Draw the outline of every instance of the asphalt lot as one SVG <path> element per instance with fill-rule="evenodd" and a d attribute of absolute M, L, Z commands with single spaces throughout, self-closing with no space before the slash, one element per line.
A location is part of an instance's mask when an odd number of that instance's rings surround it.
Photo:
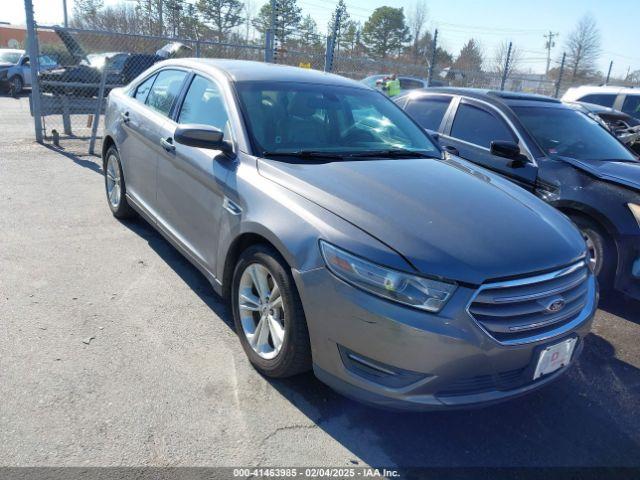
<path fill-rule="evenodd" d="M 99 158 L 60 152 L 34 143 L 27 99 L 0 98 L 0 465 L 23 466 L 355 466 L 640 466 L 640 304 L 615 295 L 604 299 L 580 361 L 562 380 L 527 397 L 485 409 L 459 412 L 410 414 L 379 411 L 340 397 L 309 374 L 282 381 L 266 380 L 250 367 L 231 327 L 230 313 L 197 270 L 142 220 L 120 223 L 113 218 L 105 202 Z"/>

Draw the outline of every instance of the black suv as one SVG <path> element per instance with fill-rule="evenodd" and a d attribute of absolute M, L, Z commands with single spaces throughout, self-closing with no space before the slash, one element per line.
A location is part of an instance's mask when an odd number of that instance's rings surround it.
<path fill-rule="evenodd" d="M 437 139 L 444 150 L 503 175 L 562 211 L 576 223 L 582 232 L 591 254 L 591 267 L 598 276 L 602 289 L 613 287 L 640 300 L 640 160 L 601 125 L 583 113 L 570 108 L 553 98 L 536 95 L 486 90 L 455 88 L 432 88 L 412 91 L 395 99 L 417 122 Z"/>

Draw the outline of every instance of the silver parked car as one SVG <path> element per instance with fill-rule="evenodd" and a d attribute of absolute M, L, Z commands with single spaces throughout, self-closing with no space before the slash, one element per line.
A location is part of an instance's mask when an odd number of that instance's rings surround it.
<path fill-rule="evenodd" d="M 427 134 L 388 98 L 357 82 L 317 71 L 244 61 L 183 59 L 160 62 L 124 88 L 112 90 L 108 101 L 103 152 L 106 192 L 113 215 L 121 219 L 137 212 L 149 221 L 209 279 L 215 291 L 230 301 L 239 338 L 252 365 L 269 377 L 286 377 L 312 368 L 317 376 L 337 390 L 375 405 L 412 409 L 448 408 L 490 403 L 526 393 L 561 376 L 581 350 L 597 303 L 596 283 L 585 262 L 586 248 L 580 233 L 562 214 L 512 183 L 460 159 L 443 155 Z"/>
<path fill-rule="evenodd" d="M 0 86 L 4 88 L 11 88 L 15 94 L 21 93 L 25 87 L 31 88 L 31 69 L 28 56 L 24 50 L 10 49 L 0 49 Z M 53 69 L 57 66 L 57 61 L 49 55 L 39 55 L 39 67 L 41 72 Z"/>

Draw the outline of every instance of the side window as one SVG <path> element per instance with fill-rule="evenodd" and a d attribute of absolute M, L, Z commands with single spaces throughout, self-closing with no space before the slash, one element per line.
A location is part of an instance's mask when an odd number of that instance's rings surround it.
<path fill-rule="evenodd" d="M 438 97 L 425 98 L 410 100 L 405 109 L 416 121 L 419 125 L 426 129 L 434 131 L 438 131 L 444 116 L 453 98 L 445 96 L 436 96 Z"/>
<path fill-rule="evenodd" d="M 146 80 L 137 87 L 133 96 L 136 100 L 142 103 L 146 101 L 147 96 L 157 76 L 158 75 L 153 75 Z"/>
<path fill-rule="evenodd" d="M 501 120 L 486 111 L 468 104 L 461 103 L 457 111 L 452 127 L 451 136 L 478 146 L 489 148 L 492 141 L 515 141 L 516 139 L 507 125 Z"/>
<path fill-rule="evenodd" d="M 172 106 L 180 92 L 182 85 L 187 74 L 186 72 L 177 70 L 164 70 L 158 73 L 156 80 L 153 84 L 146 99 L 146 105 L 164 115 L 168 115 Z"/>
<path fill-rule="evenodd" d="M 640 95 L 627 95 L 624 102 L 622 107 L 622 111 L 636 118 L 640 118 Z"/>
<path fill-rule="evenodd" d="M 178 122 L 184 124 L 200 124 L 212 126 L 217 128 L 224 132 L 227 137 L 228 114 L 219 88 L 215 83 L 200 76 L 195 76 L 187 92 L 179 114 Z"/>
<path fill-rule="evenodd" d="M 580 98 L 579 101 L 587 103 L 595 104 L 607 107 L 613 107 L 616 98 L 616 94 L 591 94 Z"/>
<path fill-rule="evenodd" d="M 403 90 L 409 90 L 422 88 L 425 86 L 422 81 L 412 79 L 404 78 L 399 78 L 400 88 Z"/>

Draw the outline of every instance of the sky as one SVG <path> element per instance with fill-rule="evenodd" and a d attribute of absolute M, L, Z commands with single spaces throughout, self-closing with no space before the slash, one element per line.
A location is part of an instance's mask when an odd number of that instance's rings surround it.
<path fill-rule="evenodd" d="M 581 16 L 590 12 L 596 20 L 602 37 L 602 53 L 598 67 L 605 73 L 613 60 L 612 76 L 624 77 L 629 67 L 631 71 L 640 70 L 640 52 L 636 52 L 639 41 L 637 16 L 620 13 L 637 11 L 638 0 L 619 0 L 615 2 L 597 0 L 426 0 L 428 12 L 428 25 L 429 30 L 438 29 L 440 44 L 456 55 L 464 43 L 470 38 L 474 38 L 480 42 L 488 56 L 492 56 L 498 44 L 505 40 L 512 41 L 522 52 L 521 70 L 544 73 L 546 61 L 545 39 L 543 35 L 550 31 L 560 34 L 552 51 L 552 59 L 556 61 L 561 57 L 564 42 Z M 346 0 L 351 18 L 363 23 L 375 8 L 385 5 L 404 8 L 406 14 L 412 11 L 416 0 Z M 40 24 L 62 24 L 63 15 L 62 0 L 33 0 L 36 19 Z M 311 14 L 321 29 L 325 28 L 337 0 L 297 0 L 304 14 Z M 13 24 L 25 24 L 23 2 L 16 0 L 3 0 L 4 5 L 0 11 L 0 21 L 7 21 Z M 256 12 L 264 0 L 244 0 L 252 5 L 252 10 Z M 126 0 L 105 0 L 105 4 L 112 5 Z M 73 0 L 67 0 L 68 12 L 72 12 Z M 186 0 L 191 3 L 196 0 Z"/>

